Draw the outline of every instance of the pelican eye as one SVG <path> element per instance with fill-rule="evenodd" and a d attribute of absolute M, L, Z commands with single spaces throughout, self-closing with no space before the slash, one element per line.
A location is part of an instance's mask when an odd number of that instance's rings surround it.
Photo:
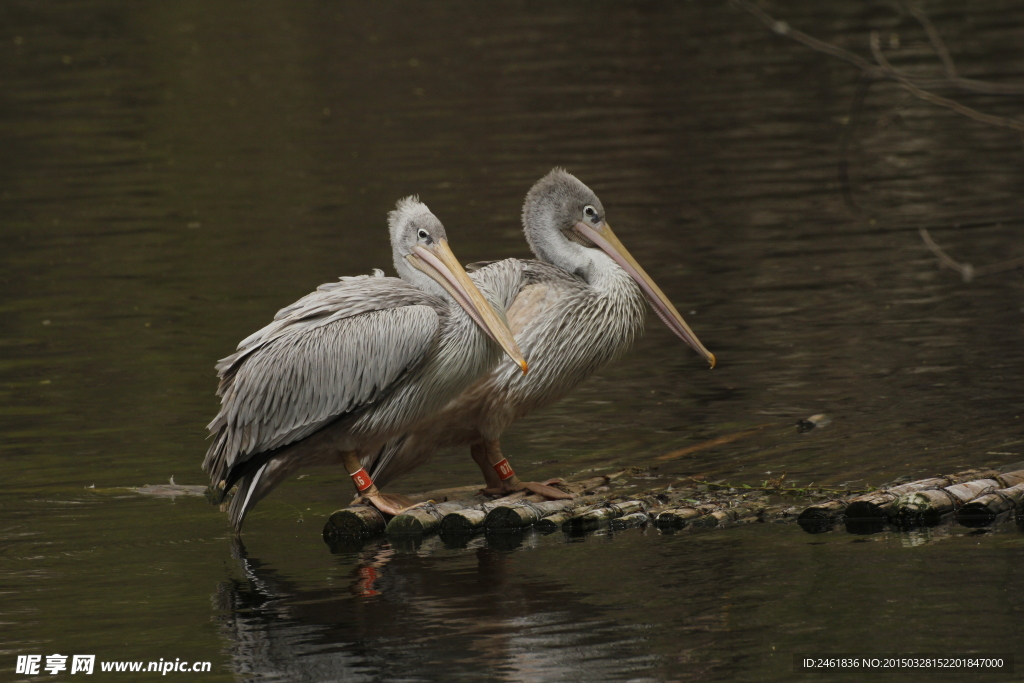
<path fill-rule="evenodd" d="M 419 229 L 417 233 L 418 239 L 426 241 L 429 245 L 433 241 L 427 231 L 423 229 Z"/>
<path fill-rule="evenodd" d="M 585 216 L 589 218 L 592 222 L 596 223 L 598 218 L 598 213 L 596 209 L 590 205 L 586 205 L 583 212 Z"/>

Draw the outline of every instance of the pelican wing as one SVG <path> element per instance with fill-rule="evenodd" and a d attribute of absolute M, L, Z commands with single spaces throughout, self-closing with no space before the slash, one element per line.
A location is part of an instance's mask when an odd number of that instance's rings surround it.
<path fill-rule="evenodd" d="M 214 482 L 220 481 L 231 468 L 252 456 L 303 439 L 338 418 L 380 399 L 401 377 L 421 363 L 434 343 L 439 326 L 439 300 L 396 278 L 344 278 L 339 282 L 321 286 L 317 291 L 281 310 L 270 324 L 241 342 L 235 353 L 216 364 L 221 381 L 218 390 L 222 403 L 220 411 L 208 427 L 215 437 L 204 463 Z"/>

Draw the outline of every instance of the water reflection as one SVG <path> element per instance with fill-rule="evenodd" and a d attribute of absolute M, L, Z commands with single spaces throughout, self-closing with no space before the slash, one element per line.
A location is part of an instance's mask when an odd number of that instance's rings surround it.
<path fill-rule="evenodd" d="M 620 680 L 657 665 L 658 657 L 643 652 L 645 633 L 652 626 L 616 623 L 576 598 L 571 585 L 541 580 L 524 583 L 510 576 L 510 554 L 481 544 L 466 554 L 440 556 L 430 547 L 402 553 L 380 540 L 359 552 L 337 555 L 338 564 L 346 567 L 343 585 L 311 589 L 289 579 L 271 565 L 248 555 L 239 543 L 235 550 L 244 578 L 221 583 L 213 599 L 226 616 L 222 625 L 235 672 L 262 680 L 308 681 L 313 680 L 501 680 L 505 681 Z"/>

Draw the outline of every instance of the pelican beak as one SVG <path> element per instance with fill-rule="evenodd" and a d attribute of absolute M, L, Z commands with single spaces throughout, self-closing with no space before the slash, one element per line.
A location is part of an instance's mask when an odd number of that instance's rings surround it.
<path fill-rule="evenodd" d="M 672 331 L 708 361 L 711 367 L 715 367 L 716 361 L 715 356 L 704 347 L 689 327 L 681 315 L 662 291 L 620 242 L 607 223 L 603 223 L 596 228 L 588 225 L 584 221 L 579 221 L 573 226 L 576 231 L 599 247 L 621 266 L 639 285 L 659 317 Z"/>
<path fill-rule="evenodd" d="M 413 248 L 413 253 L 406 256 L 412 265 L 437 281 L 455 300 L 490 338 L 500 345 L 506 354 L 526 373 L 528 368 L 527 363 L 518 346 L 504 316 L 491 305 L 469 277 L 449 247 L 446 240 L 442 239 L 428 247 L 418 245 Z"/>

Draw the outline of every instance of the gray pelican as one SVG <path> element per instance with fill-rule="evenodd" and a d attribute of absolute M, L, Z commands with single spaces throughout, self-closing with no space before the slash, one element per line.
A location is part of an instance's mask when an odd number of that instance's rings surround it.
<path fill-rule="evenodd" d="M 482 470 L 486 483 L 485 494 L 504 495 L 523 488 L 553 498 L 568 497 L 558 489 L 543 484 L 519 481 L 500 449 L 500 435 L 510 424 L 536 409 L 556 401 L 627 348 L 643 328 L 645 296 L 661 320 L 714 367 L 716 358 L 702 345 L 671 302 L 623 246 L 609 227 L 603 205 L 593 191 L 567 171 L 555 169 L 535 184 L 526 196 L 522 216 L 526 239 L 538 261 L 510 259 L 492 263 L 470 274 L 480 288 L 487 288 L 494 279 L 504 279 L 509 268 L 520 272 L 516 296 L 506 315 L 519 346 L 531 360 L 530 374 L 523 375 L 506 359 L 440 411 L 388 443 L 376 456 L 371 472 L 382 485 L 421 464 L 439 447 L 470 445 L 471 456 Z"/>
<path fill-rule="evenodd" d="M 213 438 L 203 465 L 223 498 L 235 483 L 239 486 L 230 508 L 231 521 L 238 533 L 249 510 L 294 471 L 306 465 L 343 463 L 362 498 L 390 515 L 408 504 L 402 497 L 382 495 L 360 462 L 365 452 L 374 453 L 389 438 L 436 411 L 496 365 L 504 351 L 521 373 L 527 371 L 526 363 L 505 321 L 470 279 L 449 248 L 442 223 L 415 196 L 399 201 L 388 217 L 395 268 L 402 279 L 366 276 L 346 277 L 323 286 L 277 313 L 273 322 L 240 342 L 235 353 L 218 362 L 220 411 L 208 427 Z M 505 310 L 515 293 L 498 279 L 489 282 L 493 303 Z"/>

